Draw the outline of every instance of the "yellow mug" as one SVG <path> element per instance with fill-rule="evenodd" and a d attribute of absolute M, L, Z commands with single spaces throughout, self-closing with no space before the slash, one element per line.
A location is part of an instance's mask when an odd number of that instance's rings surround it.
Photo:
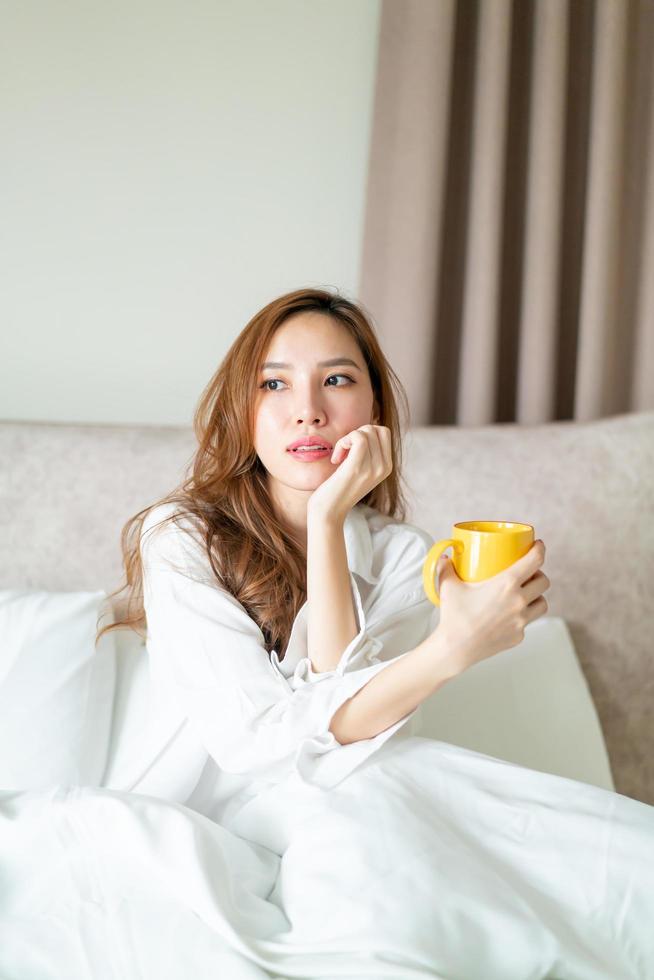
<path fill-rule="evenodd" d="M 534 542 L 534 528 L 530 524 L 501 521 L 468 521 L 453 524 L 451 538 L 435 542 L 428 553 L 423 564 L 423 584 L 426 595 L 436 605 L 440 606 L 440 598 L 436 588 L 436 577 L 437 563 L 442 553 L 449 547 L 453 548 L 452 561 L 458 577 L 465 582 L 475 582 L 489 578 L 508 567 L 530 550 Z"/>

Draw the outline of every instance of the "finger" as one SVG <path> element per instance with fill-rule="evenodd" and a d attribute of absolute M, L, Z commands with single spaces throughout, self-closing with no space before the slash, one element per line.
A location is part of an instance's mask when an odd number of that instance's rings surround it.
<path fill-rule="evenodd" d="M 355 429 L 341 437 L 336 443 L 332 455 L 332 462 L 341 462 L 345 457 L 348 451 L 354 451 L 357 445 L 361 452 L 366 452 L 367 442 L 364 436 L 360 434 L 361 438 L 356 437 L 360 430 Z"/>
<path fill-rule="evenodd" d="M 342 461 L 346 454 L 346 451 L 351 449 L 353 444 L 352 441 L 352 433 L 348 433 L 339 439 L 338 439 L 334 446 L 332 454 L 332 462 L 336 463 Z"/>
<path fill-rule="evenodd" d="M 538 571 L 526 582 L 521 587 L 522 594 L 528 605 L 535 600 L 550 587 L 550 580 L 542 571 Z"/>
<path fill-rule="evenodd" d="M 379 440 L 373 425 L 365 425 L 358 428 L 355 432 L 360 438 L 364 447 L 368 454 L 371 468 L 376 473 L 380 471 L 382 464 L 382 455 Z"/>
<path fill-rule="evenodd" d="M 546 599 L 541 595 L 533 602 L 527 606 L 524 612 L 524 617 L 527 624 L 547 613 L 549 608 Z"/>
<path fill-rule="evenodd" d="M 359 448 L 362 454 L 368 453 L 371 466 L 376 472 L 381 469 L 382 463 L 381 449 L 378 438 L 373 430 L 375 427 L 371 425 L 364 425 L 354 430 L 349 434 L 353 439 L 353 448 Z"/>
<path fill-rule="evenodd" d="M 506 571 L 513 577 L 518 580 L 521 584 L 528 580 L 543 563 L 545 558 L 545 547 L 543 541 L 538 539 L 523 556 L 509 566 Z"/>
<path fill-rule="evenodd" d="M 390 429 L 385 426 L 377 426 L 376 428 L 380 441 L 384 466 L 384 471 L 387 475 L 391 473 L 393 468 L 392 449 L 392 442 Z"/>
<path fill-rule="evenodd" d="M 376 472 L 380 472 L 384 471 L 384 454 L 378 427 L 374 425 L 371 425 L 362 427 L 368 441 L 369 448 L 373 470 Z"/>
<path fill-rule="evenodd" d="M 388 475 L 393 469 L 392 442 L 391 431 L 387 426 L 379 425 L 372 425 L 378 437 L 380 446 L 384 475 Z"/>

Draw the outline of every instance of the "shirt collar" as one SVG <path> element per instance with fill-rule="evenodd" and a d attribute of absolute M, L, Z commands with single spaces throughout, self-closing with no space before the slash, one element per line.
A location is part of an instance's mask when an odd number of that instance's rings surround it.
<path fill-rule="evenodd" d="M 374 511 L 365 504 L 356 504 L 347 514 L 343 526 L 348 566 L 352 572 L 358 575 L 370 583 L 377 583 L 379 579 L 372 571 L 373 555 L 372 537 L 368 523 L 368 514 Z"/>

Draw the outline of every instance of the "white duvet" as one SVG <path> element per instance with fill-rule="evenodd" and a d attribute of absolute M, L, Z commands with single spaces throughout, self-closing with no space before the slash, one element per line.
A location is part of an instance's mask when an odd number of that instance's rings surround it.
<path fill-rule="evenodd" d="M 654 976 L 654 808 L 614 792 L 518 766 L 442 742 L 414 736 L 390 741 L 327 794 L 292 775 L 244 805 L 226 827 L 183 805 L 140 794 L 63 785 L 46 792 L 0 792 L 0 866 L 2 870 L 2 913 L 0 927 L 0 976 L 5 980 L 166 980 L 269 977 L 380 978 L 442 977 L 451 980 L 619 980 Z"/>

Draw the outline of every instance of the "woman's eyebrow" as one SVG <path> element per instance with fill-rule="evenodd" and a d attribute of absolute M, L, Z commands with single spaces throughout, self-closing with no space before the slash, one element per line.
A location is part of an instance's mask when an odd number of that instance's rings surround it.
<path fill-rule="evenodd" d="M 342 365 L 350 365 L 360 371 L 362 370 L 356 362 L 350 358 L 346 357 L 337 357 L 316 363 L 318 367 Z M 261 371 L 269 368 L 278 369 L 292 369 L 293 365 L 289 363 L 285 362 L 270 361 L 263 364 Z"/>

